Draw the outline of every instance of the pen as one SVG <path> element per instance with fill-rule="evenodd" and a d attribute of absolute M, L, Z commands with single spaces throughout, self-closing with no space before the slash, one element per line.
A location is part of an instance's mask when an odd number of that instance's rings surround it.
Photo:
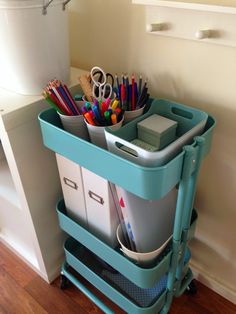
<path fill-rule="evenodd" d="M 135 108 L 136 110 L 138 95 L 138 87 L 136 82 L 135 82 L 134 86 L 135 94 L 134 92 L 135 96 Z"/>
<path fill-rule="evenodd" d="M 135 89 L 134 85 L 135 83 L 135 78 L 133 74 L 132 76 L 132 105 L 131 109 L 134 110 L 135 110 Z"/>
<path fill-rule="evenodd" d="M 140 96 L 142 89 L 142 75 L 140 75 L 139 79 L 139 83 L 138 96 Z"/>
<path fill-rule="evenodd" d="M 126 97 L 125 92 L 125 88 L 124 84 L 121 84 L 121 99 L 122 109 L 125 110 L 126 110 L 126 105 L 125 101 Z"/>
<path fill-rule="evenodd" d="M 125 80 L 124 75 L 122 72 L 122 77 L 121 75 L 123 86 L 125 84 Z"/>
<path fill-rule="evenodd" d="M 131 106 L 132 96 L 132 86 L 133 85 L 129 84 L 129 88 L 128 99 L 128 109 L 126 110 L 132 110 Z"/>
<path fill-rule="evenodd" d="M 130 109 L 129 108 L 129 102 L 128 104 L 129 100 L 129 82 L 128 73 L 125 80 L 125 85 L 126 99 L 126 106 L 127 106 L 126 110 Z"/>
<path fill-rule="evenodd" d="M 117 98 L 120 99 L 119 87 L 120 83 L 119 85 L 119 80 L 117 74 L 115 74 L 115 76 L 117 87 Z"/>

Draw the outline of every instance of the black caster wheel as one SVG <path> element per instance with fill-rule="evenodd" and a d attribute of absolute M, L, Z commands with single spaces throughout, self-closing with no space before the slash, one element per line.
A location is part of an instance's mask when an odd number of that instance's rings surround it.
<path fill-rule="evenodd" d="M 194 280 L 193 279 L 187 287 L 185 292 L 187 293 L 185 294 L 191 295 L 195 295 L 197 292 L 197 288 L 196 284 Z"/>
<path fill-rule="evenodd" d="M 68 287 L 69 281 L 65 276 L 66 275 L 61 274 L 60 281 L 60 289 L 63 290 L 64 290 Z"/>

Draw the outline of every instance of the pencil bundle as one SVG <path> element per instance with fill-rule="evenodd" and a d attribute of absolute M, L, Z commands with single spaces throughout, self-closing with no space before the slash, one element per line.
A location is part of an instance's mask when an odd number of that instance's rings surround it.
<path fill-rule="evenodd" d="M 142 83 L 142 75 L 139 76 L 139 81 L 137 84 L 134 73 L 131 77 L 131 84 L 129 78 L 128 74 L 127 76 L 122 74 L 121 79 L 121 84 L 120 82 L 117 73 L 115 76 L 117 95 L 117 96 L 122 105 L 122 109 L 124 110 L 131 111 L 136 110 L 144 106 L 147 102 L 149 98 L 147 83 L 147 78 L 144 83 L 143 85 Z"/>
<path fill-rule="evenodd" d="M 79 115 L 80 113 L 66 85 L 60 81 L 56 79 L 49 81 L 47 85 L 44 89 L 43 92 L 43 96 L 50 106 L 60 113 L 68 116 Z"/>
<path fill-rule="evenodd" d="M 95 126 L 108 126 L 113 125 L 121 121 L 121 120 L 123 116 L 123 112 L 121 108 L 120 109 L 120 104 L 118 100 L 116 98 L 113 102 L 109 97 L 106 101 L 102 102 L 95 99 L 93 103 L 90 102 L 86 102 L 84 106 L 82 108 L 82 113 L 87 122 L 88 123 Z"/>

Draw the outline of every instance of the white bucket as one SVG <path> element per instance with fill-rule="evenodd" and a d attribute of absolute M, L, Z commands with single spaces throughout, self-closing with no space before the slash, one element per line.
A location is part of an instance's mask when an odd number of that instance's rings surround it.
<path fill-rule="evenodd" d="M 16 1 L 10 0 L 0 0 L 0 87 L 25 95 L 38 95 L 42 93 L 42 90 L 51 79 L 56 78 L 68 84 L 70 63 L 69 54 L 68 25 L 68 16 L 66 8 L 63 11 L 63 0 L 53 0 L 43 14 L 43 6 L 49 2 L 48 0 L 20 0 Z"/>
<path fill-rule="evenodd" d="M 159 256 L 171 239 L 172 237 L 172 235 L 157 249 L 151 252 L 145 253 L 141 253 L 132 251 L 126 247 L 126 242 L 125 244 L 123 233 L 122 235 L 122 230 L 121 225 L 119 225 L 116 233 L 117 239 L 121 247 L 123 252 L 127 257 L 141 266 L 147 266 L 154 262 L 157 257 Z"/>
<path fill-rule="evenodd" d="M 117 185 L 116 188 L 122 212 L 126 225 L 128 225 L 132 233 L 137 252 L 141 253 L 145 253 L 154 251 L 162 246 L 172 234 L 174 225 L 176 203 L 177 199 L 177 189 L 174 188 L 162 198 L 158 200 L 146 200 L 125 190 Z"/>

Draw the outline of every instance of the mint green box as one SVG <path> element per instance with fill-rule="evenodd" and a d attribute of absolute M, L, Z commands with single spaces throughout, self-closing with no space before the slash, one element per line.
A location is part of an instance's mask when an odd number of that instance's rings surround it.
<path fill-rule="evenodd" d="M 138 138 L 143 141 L 151 145 L 156 147 L 158 151 L 159 150 L 163 148 L 175 140 L 176 136 L 176 129 L 178 124 L 176 121 L 169 119 L 157 114 L 153 114 L 147 118 L 137 123 L 138 133 Z"/>

